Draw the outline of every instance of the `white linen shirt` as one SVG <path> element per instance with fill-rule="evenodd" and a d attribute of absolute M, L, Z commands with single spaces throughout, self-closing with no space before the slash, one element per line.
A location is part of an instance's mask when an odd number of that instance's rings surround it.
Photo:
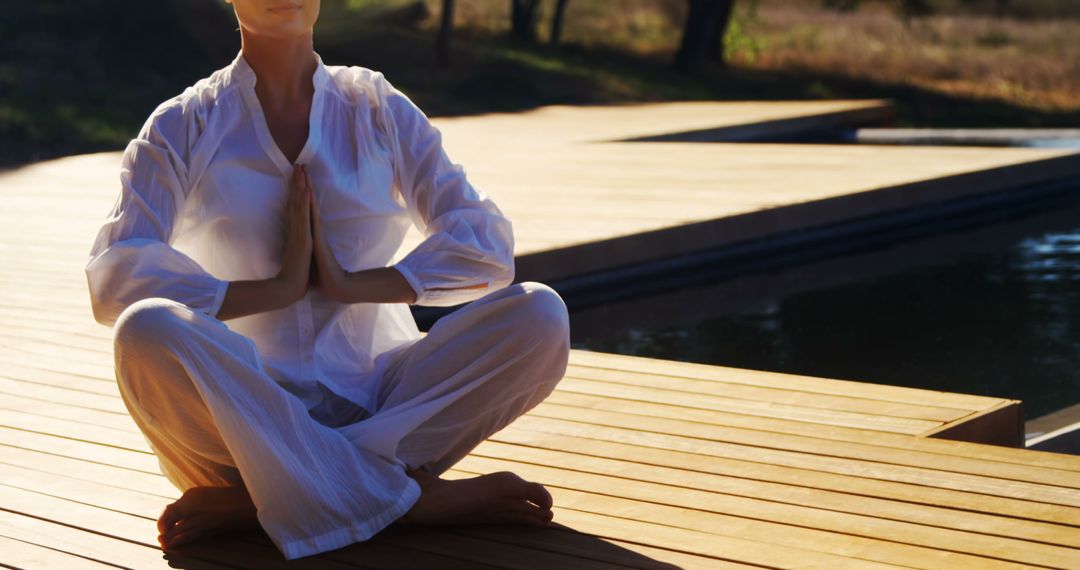
<path fill-rule="evenodd" d="M 233 62 L 158 107 L 123 154 L 120 198 L 96 239 L 86 270 L 95 319 L 111 325 L 126 307 L 143 298 L 164 297 L 215 317 L 231 280 L 270 279 L 280 270 L 286 224 L 285 203 L 293 167 L 273 141 L 255 92 L 256 75 L 240 53 Z M 296 161 L 308 169 L 331 249 L 347 272 L 387 266 L 401 245 L 411 222 L 428 237 L 394 266 L 415 290 L 418 304 L 446 306 L 473 300 L 510 283 L 514 277 L 512 226 L 490 199 L 469 184 L 461 167 L 451 162 L 442 148 L 440 133 L 418 108 L 379 73 L 362 67 L 325 66 L 317 55 L 308 139 Z M 283 309 L 229 320 L 227 326 L 252 340 L 269 375 L 312 408 L 322 400 L 319 384 L 373 412 L 376 356 L 421 336 L 406 304 L 342 304 L 325 299 L 312 289 L 299 301 Z"/>

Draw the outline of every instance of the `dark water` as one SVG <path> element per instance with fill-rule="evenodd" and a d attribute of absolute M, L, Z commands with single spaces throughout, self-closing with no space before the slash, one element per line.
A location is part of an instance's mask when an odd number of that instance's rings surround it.
<path fill-rule="evenodd" d="M 575 347 L 594 350 L 738 367 L 1021 399 L 1029 419 L 1080 402 L 1080 207 L 1075 202 L 1040 213 L 969 231 L 942 234 L 870 252 L 588 310 L 573 314 Z"/>

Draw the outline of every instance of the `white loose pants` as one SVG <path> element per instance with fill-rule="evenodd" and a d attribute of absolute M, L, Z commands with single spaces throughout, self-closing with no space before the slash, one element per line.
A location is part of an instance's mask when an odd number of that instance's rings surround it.
<path fill-rule="evenodd" d="M 245 485 L 253 500 L 261 526 L 288 559 L 315 554 L 367 539 L 407 512 L 419 497 L 419 485 L 405 473 L 405 468 L 423 468 L 439 475 L 482 441 L 546 398 L 565 373 L 569 348 L 567 310 L 556 292 L 541 284 L 526 283 L 501 289 L 439 320 L 426 337 L 378 357 L 376 370 L 380 370 L 377 407 L 372 413 L 324 389 L 324 401 L 310 411 L 263 370 L 253 342 L 227 328 L 222 322 L 167 299 L 148 299 L 131 305 L 118 319 L 114 332 L 117 379 L 124 402 L 158 457 L 164 475 L 182 491 L 195 486 Z"/>

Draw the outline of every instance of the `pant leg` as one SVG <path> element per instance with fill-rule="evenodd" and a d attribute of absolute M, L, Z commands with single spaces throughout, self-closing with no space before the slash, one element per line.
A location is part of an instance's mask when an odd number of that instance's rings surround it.
<path fill-rule="evenodd" d="M 545 399 L 565 373 L 569 349 L 568 313 L 560 297 L 549 287 L 535 283 L 523 283 L 502 289 L 472 303 L 438 321 L 424 338 L 387 357 L 374 415 L 361 421 L 338 429 L 359 446 L 438 474 L 449 468 L 482 441 Z"/>
<path fill-rule="evenodd" d="M 161 461 L 165 474 L 182 489 L 197 485 L 233 484 L 239 476 L 246 486 L 257 509 L 259 522 L 284 555 L 289 559 L 330 550 L 367 539 L 408 511 L 419 496 L 419 486 L 405 474 L 403 466 L 353 445 L 338 432 L 312 419 L 302 402 L 281 387 L 263 371 L 253 343 L 218 321 L 167 299 L 148 299 L 134 304 L 121 315 L 114 332 L 117 377 L 125 403 Z"/>

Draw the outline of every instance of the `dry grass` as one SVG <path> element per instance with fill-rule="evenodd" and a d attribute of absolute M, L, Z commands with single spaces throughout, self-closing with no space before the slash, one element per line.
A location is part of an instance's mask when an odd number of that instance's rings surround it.
<path fill-rule="evenodd" d="M 822 2 L 814 0 L 737 0 L 738 20 L 744 31 L 730 61 L 735 68 L 760 71 L 820 74 L 889 85 L 907 86 L 955 97 L 995 101 L 1045 111 L 1080 111 L 1080 41 L 1080 19 L 1048 20 L 992 17 L 988 15 L 935 15 L 906 22 L 898 16 L 892 4 L 865 1 L 857 12 L 840 13 L 822 8 Z M 666 57 L 676 51 L 686 0 L 570 0 L 564 41 L 588 48 L 609 48 L 644 56 Z M 507 0 L 474 0 L 459 3 L 458 26 L 494 32 L 507 27 Z M 438 12 L 439 0 L 428 0 L 433 14 Z M 541 38 L 547 37 L 547 28 L 541 28 Z M 751 6 L 756 6 L 756 14 L 747 14 Z"/>
<path fill-rule="evenodd" d="M 881 5 L 867 6 L 857 12 L 844 14 L 780 2 L 762 2 L 757 19 L 747 29 L 760 45 L 760 51 L 752 60 L 736 54 L 735 65 L 774 71 L 795 70 L 834 74 L 882 83 L 905 84 L 952 96 L 994 100 L 1047 111 L 1072 111 L 1080 109 L 1080 41 L 1080 20 L 1023 20 L 975 16 L 941 15 L 918 19 L 907 24 Z"/>

